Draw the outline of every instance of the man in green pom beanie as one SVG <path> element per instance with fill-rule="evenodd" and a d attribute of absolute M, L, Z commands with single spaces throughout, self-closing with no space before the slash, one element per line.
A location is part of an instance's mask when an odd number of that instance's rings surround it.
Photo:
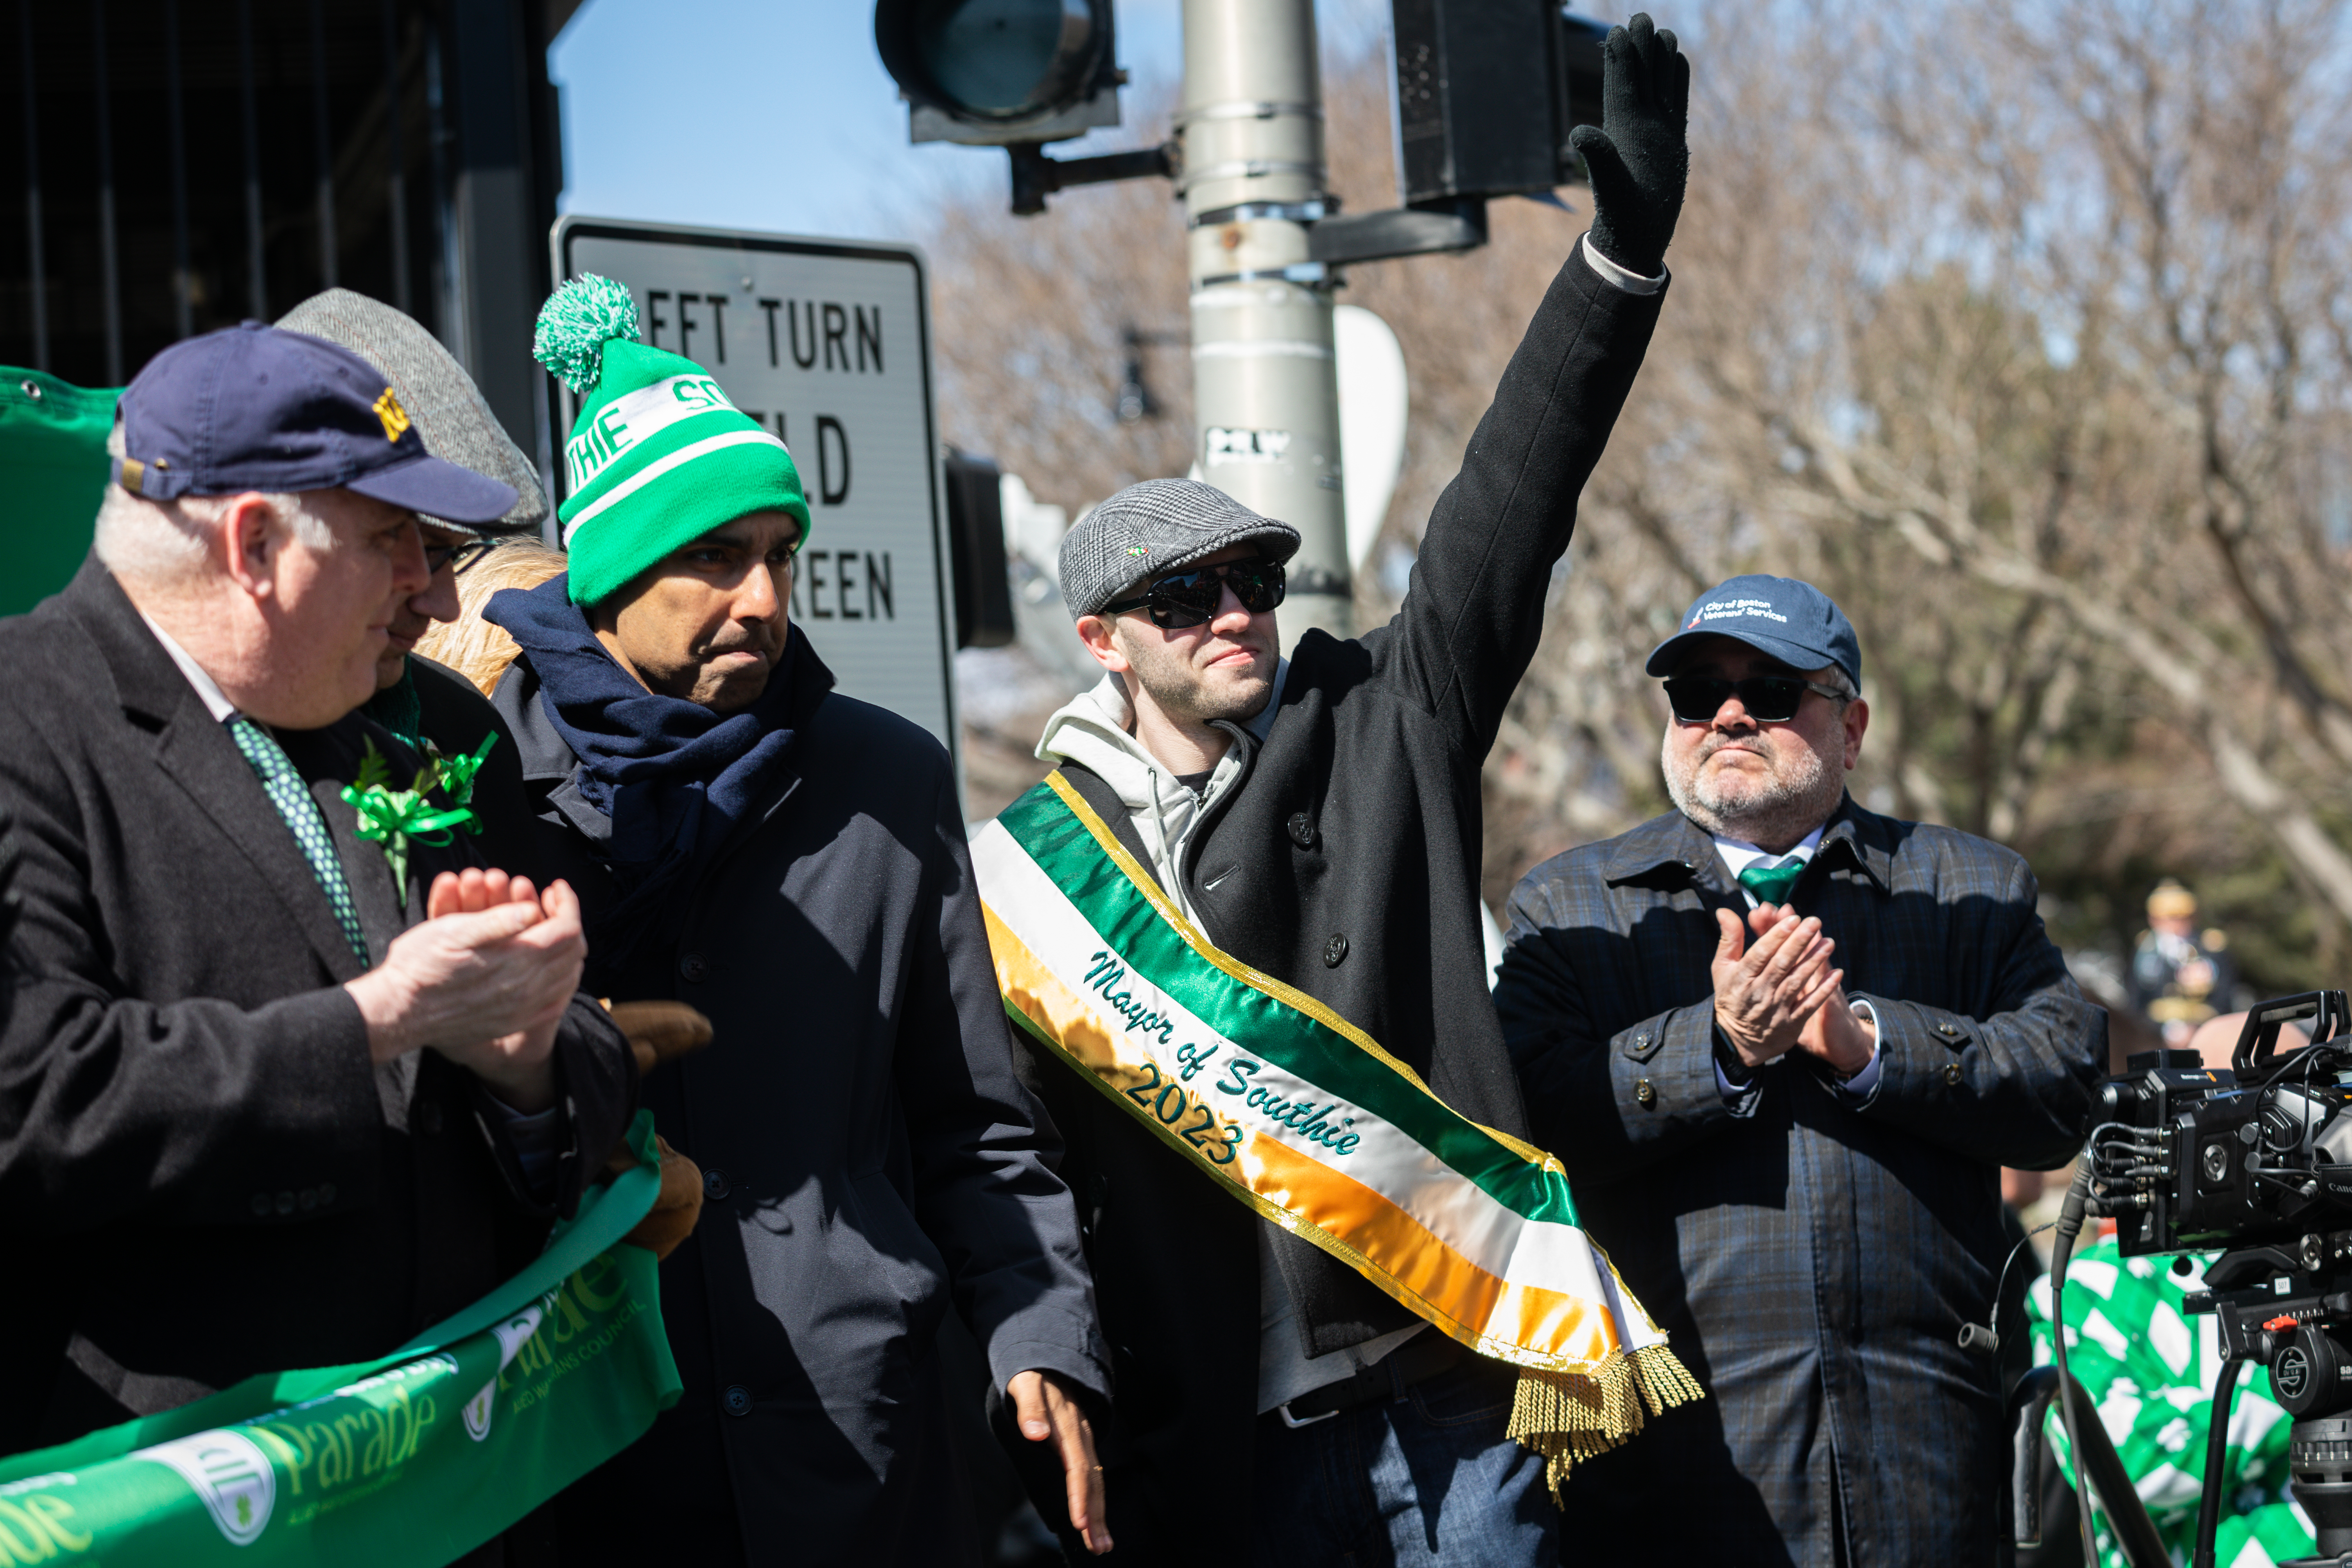
<path fill-rule="evenodd" d="M 740 517 L 764 510 L 790 514 L 804 543 L 811 519 L 798 471 L 782 441 L 737 409 L 703 368 L 684 357 L 619 336 L 601 341 L 598 380 L 573 389 L 586 394 L 564 451 L 570 498 L 560 510 L 563 545 L 570 553 L 570 594 L 573 604 L 595 605 L 679 547 Z M 541 354 L 554 358 L 547 324 L 541 332 Z M 591 287 L 609 280 L 581 279 Z"/>
<path fill-rule="evenodd" d="M 946 750 L 907 719 L 845 696 L 789 614 L 793 565 L 810 516 L 791 458 L 694 363 L 637 343 L 635 303 L 618 283 L 582 278 L 543 310 L 534 351 L 583 401 L 565 456 L 572 496 L 560 510 L 572 569 L 534 590 L 499 593 L 484 611 L 521 649 L 493 697 L 518 744 L 534 837 L 524 863 L 582 889 L 595 994 L 688 1003 L 712 1021 L 709 1050 L 650 1069 L 643 1092 L 661 1131 L 703 1165 L 701 1225 L 661 1266 L 663 1315 L 686 1393 L 639 1443 L 564 1493 L 549 1511 L 560 1557 L 706 1563 L 948 1564 L 972 1560 L 972 1511 L 950 1436 L 950 1394 L 933 1342 L 951 1302 L 985 1352 L 995 1393 L 1066 1479 L 1069 1513 L 1093 1551 L 1110 1547 L 1087 1407 L 1107 1400 L 1108 1373 L 1056 1136 L 1017 1077 L 965 842 L 961 791 Z"/>

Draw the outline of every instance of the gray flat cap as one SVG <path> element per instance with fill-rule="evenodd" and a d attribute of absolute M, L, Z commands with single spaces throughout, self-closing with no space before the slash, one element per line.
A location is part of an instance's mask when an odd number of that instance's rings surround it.
<path fill-rule="evenodd" d="M 1266 558 L 1286 563 L 1300 545 L 1300 534 L 1290 526 L 1261 516 L 1211 485 L 1186 479 L 1146 480 L 1126 488 L 1094 508 L 1065 536 L 1058 552 L 1058 572 L 1064 600 L 1074 620 L 1096 613 L 1139 579 L 1174 571 L 1239 542 L 1264 541 Z"/>
<path fill-rule="evenodd" d="M 304 300 L 278 321 L 278 327 L 320 338 L 351 350 L 384 374 L 431 455 L 510 486 L 519 495 L 515 506 L 497 522 L 476 526 L 429 518 L 425 521 L 448 532 L 469 536 L 499 535 L 534 530 L 549 516 L 550 506 L 536 468 L 499 425 L 469 375 L 440 342 L 417 321 L 394 307 L 339 287 Z"/>

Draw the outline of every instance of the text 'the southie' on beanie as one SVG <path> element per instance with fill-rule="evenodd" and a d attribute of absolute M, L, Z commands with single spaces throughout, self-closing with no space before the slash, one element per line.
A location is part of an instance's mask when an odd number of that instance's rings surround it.
<path fill-rule="evenodd" d="M 595 604 L 689 542 L 752 511 L 779 509 L 797 518 L 804 542 L 811 519 L 799 474 L 782 441 L 734 406 L 714 379 L 690 359 L 637 342 L 638 313 L 626 286 L 604 278 L 583 276 L 564 283 L 544 304 L 537 321 L 533 350 L 538 360 L 583 400 L 564 452 L 570 495 L 558 511 L 569 561 L 569 597 L 575 605 Z"/>

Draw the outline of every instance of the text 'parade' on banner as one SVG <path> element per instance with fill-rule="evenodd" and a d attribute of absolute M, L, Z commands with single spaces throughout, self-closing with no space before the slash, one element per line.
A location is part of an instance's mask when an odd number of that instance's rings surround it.
<path fill-rule="evenodd" d="M 641 342 L 695 360 L 732 404 L 783 440 L 800 471 L 811 510 L 811 532 L 794 572 L 791 612 L 848 695 L 894 710 L 956 750 L 952 663 L 955 644 L 930 367 L 928 276 L 921 252 L 908 246 L 677 227 L 567 215 L 552 232 L 558 279 L 593 273 L 625 284 L 638 305 Z M 556 467 L 569 494 L 579 465 L 603 454 L 565 451 Z M 569 429 L 577 400 L 564 392 L 561 428 Z"/>

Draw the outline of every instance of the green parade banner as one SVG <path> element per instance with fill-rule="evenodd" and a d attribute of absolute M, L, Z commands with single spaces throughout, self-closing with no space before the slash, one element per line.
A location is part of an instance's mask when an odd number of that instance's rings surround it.
<path fill-rule="evenodd" d="M 573 1219 L 560 1224 L 539 1259 L 498 1289 L 386 1356 L 357 1365 L 259 1374 L 201 1401 L 40 1451 L 0 1458 L 0 1568 L 17 1564 L 277 1568 L 434 1568 L 477 1548 L 645 1433 L 681 1391 L 660 1316 L 656 1258 L 622 1239 L 651 1208 L 661 1185 L 650 1112 L 640 1110 L 627 1139 L 640 1163 L 584 1195 Z"/>

